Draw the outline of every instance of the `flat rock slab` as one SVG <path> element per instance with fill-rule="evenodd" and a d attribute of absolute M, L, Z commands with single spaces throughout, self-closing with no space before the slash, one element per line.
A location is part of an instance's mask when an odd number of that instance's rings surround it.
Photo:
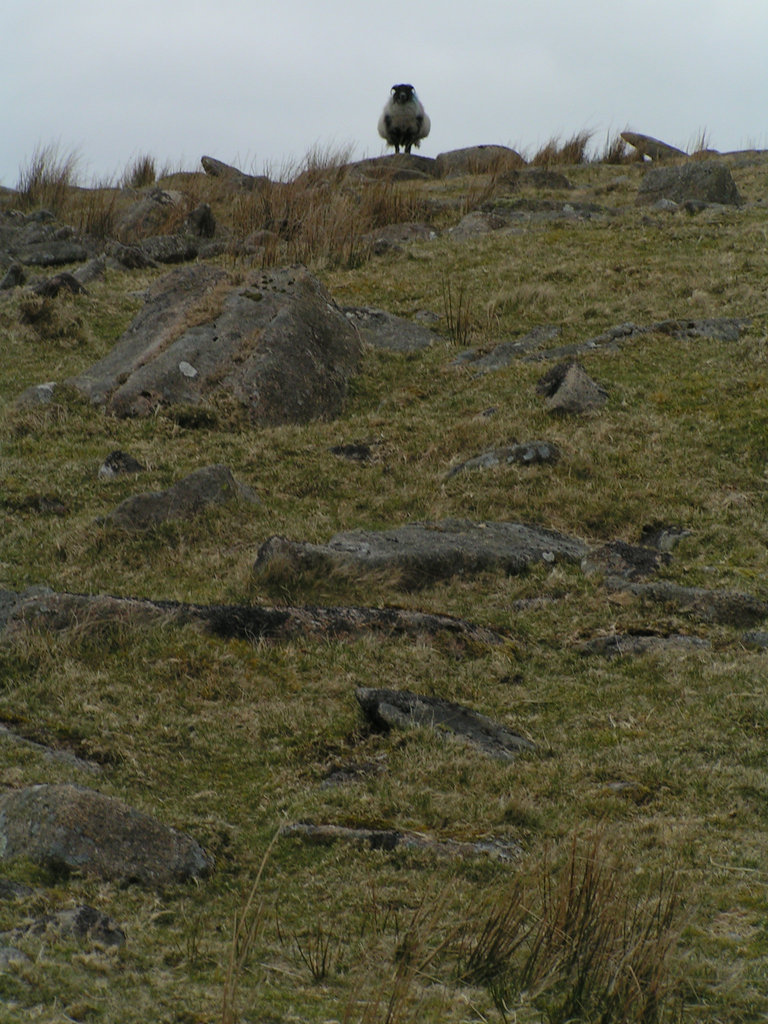
<path fill-rule="evenodd" d="M 439 698 L 392 689 L 359 687 L 354 693 L 366 717 L 377 727 L 410 728 L 416 726 L 430 728 L 442 734 L 448 734 L 466 741 L 484 753 L 502 760 L 509 760 L 522 751 L 535 749 L 535 744 L 479 713 L 456 703 Z"/>
<path fill-rule="evenodd" d="M 256 573 L 288 574 L 305 569 L 318 571 L 347 570 L 393 573 L 399 575 L 401 585 L 415 587 L 457 575 L 472 575 L 487 571 L 502 571 L 512 574 L 522 573 L 538 561 L 579 563 L 588 551 L 587 543 L 541 527 L 511 522 L 473 522 L 462 520 L 446 520 L 439 522 L 414 523 L 388 530 L 377 531 L 355 530 L 335 534 L 327 544 L 313 544 L 272 536 L 259 550 L 254 567 Z"/>
<path fill-rule="evenodd" d="M 521 852 L 519 844 L 504 840 L 493 839 L 473 841 L 460 841 L 448 839 L 436 839 L 416 832 L 393 829 L 375 829 L 363 827 L 348 827 L 329 824 L 317 824 L 310 822 L 296 822 L 281 827 L 281 836 L 299 838 L 311 844 L 328 845 L 338 842 L 343 842 L 358 848 L 388 852 L 399 850 L 427 851 L 439 856 L 458 857 L 488 856 L 498 861 L 512 861 L 518 859 Z"/>
<path fill-rule="evenodd" d="M 148 291 L 144 308 L 107 356 L 68 382 L 84 395 L 117 416 L 148 416 L 165 407 L 194 406 L 222 397 L 243 409 L 254 423 L 269 425 L 306 422 L 317 417 L 333 417 L 341 411 L 350 379 L 357 373 L 363 351 L 357 333 L 319 281 L 300 266 L 253 273 L 237 284 L 223 268 L 202 264 L 175 270 L 154 283 Z"/>
<path fill-rule="evenodd" d="M 621 133 L 621 138 L 628 144 L 635 148 L 641 156 L 648 156 L 651 160 L 678 159 L 687 155 L 685 152 L 653 137 L 639 133 L 625 131 Z"/>
<path fill-rule="evenodd" d="M 299 636 L 323 639 L 368 634 L 445 637 L 458 644 L 502 645 L 507 639 L 496 631 L 450 616 L 393 608 L 339 607 L 271 607 L 235 605 L 200 605 L 96 595 L 56 593 L 44 588 L 34 588 L 26 592 L 0 591 L 0 635 L 12 638 L 30 630 L 61 630 L 113 622 L 139 627 L 163 623 L 196 625 L 224 639 L 242 639 L 250 642 L 285 641 Z"/>
<path fill-rule="evenodd" d="M 57 871 L 78 872 L 116 881 L 160 885 L 207 876 L 214 863 L 194 839 L 167 826 L 119 801 L 92 790 L 68 784 L 32 786 L 7 792 L 0 796 L 0 860 L 28 859 Z"/>
<path fill-rule="evenodd" d="M 376 348 L 402 352 L 412 352 L 429 348 L 438 336 L 425 326 L 388 313 L 380 309 L 369 307 L 344 307 L 343 311 L 349 322 L 355 326 L 360 333 L 364 341 Z"/>
<path fill-rule="evenodd" d="M 238 500 L 254 504 L 259 500 L 251 489 L 238 482 L 226 466 L 216 465 L 195 471 L 166 490 L 159 492 L 146 492 L 129 497 L 119 504 L 107 518 L 108 522 L 127 530 L 138 531 L 151 528 L 167 520 L 191 518 L 209 506 L 223 505 Z"/>
<path fill-rule="evenodd" d="M 453 365 L 465 366 L 479 373 L 484 373 L 504 369 L 521 357 L 537 351 L 545 344 L 558 338 L 561 332 L 557 325 L 539 325 L 519 339 L 498 343 L 490 352 L 481 353 L 473 349 L 464 351 L 453 361 Z"/>
<path fill-rule="evenodd" d="M 550 442 L 542 441 L 530 441 L 523 443 L 519 443 L 494 449 L 473 457 L 453 467 L 445 477 L 449 479 L 460 472 L 476 469 L 486 469 L 501 465 L 510 465 L 515 464 L 527 466 L 558 462 L 561 453 L 558 446 Z"/>
<path fill-rule="evenodd" d="M 690 613 L 705 621 L 741 627 L 755 626 L 768 618 L 768 601 L 740 592 L 681 586 L 668 581 L 648 582 L 627 582 L 611 577 L 605 582 L 617 590 L 623 590 L 636 596 L 658 603 L 668 604 Z"/>

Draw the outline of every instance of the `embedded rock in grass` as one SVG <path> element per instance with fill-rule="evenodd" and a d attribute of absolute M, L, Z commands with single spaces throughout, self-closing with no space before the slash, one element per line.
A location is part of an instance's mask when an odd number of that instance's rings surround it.
<path fill-rule="evenodd" d="M 536 387 L 537 393 L 546 397 L 547 410 L 554 413 L 581 413 L 603 406 L 607 400 L 607 392 L 602 387 L 592 380 L 580 364 L 576 362 L 567 362 L 556 365 L 539 380 Z"/>
<path fill-rule="evenodd" d="M 703 638 L 682 634 L 661 635 L 648 633 L 627 633 L 596 637 L 582 645 L 581 652 L 585 654 L 601 654 L 609 658 L 671 650 L 684 652 L 689 651 L 706 650 L 710 648 L 710 642 Z"/>
<path fill-rule="evenodd" d="M 464 858 L 482 855 L 503 862 L 517 860 L 522 852 L 520 844 L 511 841 L 494 838 L 476 841 L 459 841 L 451 839 L 437 839 L 407 830 L 358 827 L 351 827 L 303 821 L 283 825 L 279 833 L 284 837 L 295 837 L 315 845 L 328 845 L 340 841 L 361 849 L 388 852 L 396 850 L 423 850 L 441 856 Z"/>
<path fill-rule="evenodd" d="M 655 547 L 644 545 L 632 545 L 620 540 L 610 542 L 589 552 L 583 561 L 581 567 L 587 573 L 600 572 L 609 577 L 616 577 L 628 580 L 642 577 L 654 573 L 663 565 L 670 562 L 670 554 Z"/>
<path fill-rule="evenodd" d="M 0 796 L 0 860 L 8 861 L 25 858 L 56 871 L 75 872 L 123 882 L 137 882 L 147 885 L 161 885 L 207 876 L 214 863 L 194 839 L 115 799 L 89 789 L 67 784 L 55 785 L 37 785 L 7 792 Z"/>
<path fill-rule="evenodd" d="M 199 605 L 176 602 L 54 592 L 44 587 L 34 587 L 20 593 L 0 590 L 0 637 L 13 638 L 30 631 L 100 628 L 102 624 L 112 622 L 135 628 L 157 624 L 196 625 L 223 639 L 241 639 L 255 643 L 265 641 L 285 641 L 297 637 L 313 637 L 319 639 L 375 634 L 420 637 L 438 635 L 457 647 L 479 644 L 498 645 L 505 643 L 506 637 L 491 629 L 451 616 L 396 608 L 289 606 Z"/>
<path fill-rule="evenodd" d="M 431 346 L 438 336 L 428 328 L 403 318 L 390 314 L 383 310 L 370 307 L 344 307 L 343 311 L 348 321 L 358 329 L 364 341 L 376 348 L 405 352 L 411 352 L 425 349 Z"/>
<path fill-rule="evenodd" d="M 158 409 L 186 409 L 221 400 L 242 409 L 252 422 L 264 425 L 296 423 L 338 415 L 345 400 L 350 379 L 357 373 L 363 350 L 356 331 L 320 283 L 301 266 L 251 273 L 237 285 L 223 268 L 202 264 L 173 271 L 155 282 L 147 292 L 146 305 L 107 356 L 69 382 L 94 403 L 121 417 L 153 415 Z"/>
<path fill-rule="evenodd" d="M 375 531 L 353 530 L 335 534 L 327 544 L 314 544 L 273 537 L 267 540 L 259 550 L 254 567 L 256 574 L 292 575 L 306 571 L 311 573 L 348 570 L 391 573 L 404 586 L 417 587 L 458 575 L 471 575 L 487 571 L 500 571 L 516 574 L 541 561 L 552 563 L 564 561 L 578 564 L 587 553 L 589 547 L 584 542 L 541 527 L 511 522 L 472 522 L 464 520 L 445 520 L 440 522 L 414 523 L 389 530 Z"/>
<path fill-rule="evenodd" d="M 462 365 L 481 373 L 496 371 L 508 367 L 515 359 L 539 351 L 546 343 L 559 338 L 561 331 L 557 325 L 539 325 L 520 338 L 499 343 L 490 351 L 483 354 L 474 349 L 466 350 L 454 359 L 452 365 Z M 548 354 L 544 350 L 542 358 Z"/>
<path fill-rule="evenodd" d="M 449 734 L 465 740 L 485 753 L 502 760 L 509 760 L 522 750 L 535 750 L 535 744 L 483 715 L 463 706 L 444 699 L 391 689 L 360 687 L 354 692 L 362 710 L 372 724 L 381 728 L 405 728 L 420 726 L 432 729 L 442 734 Z"/>
<path fill-rule="evenodd" d="M 607 577 L 606 584 L 611 587 L 657 603 L 666 604 L 691 614 L 704 621 L 743 627 L 754 626 L 768 619 L 768 601 L 741 592 L 682 586 L 668 581 L 642 582 L 621 580 L 616 577 Z"/>
<path fill-rule="evenodd" d="M 652 204 L 662 199 L 669 200 L 679 204 L 689 200 L 700 200 L 706 203 L 741 206 L 742 199 L 729 169 L 723 162 L 711 161 L 691 161 L 681 166 L 652 168 L 647 172 L 640 185 L 637 198 L 637 204 Z"/>
<path fill-rule="evenodd" d="M 258 499 L 251 489 L 237 481 L 227 466 L 215 465 L 195 471 L 166 490 L 159 492 L 145 492 L 128 498 L 119 504 L 107 518 L 110 523 L 129 530 L 138 530 L 150 528 L 169 519 L 190 518 L 210 505 L 220 505 L 237 500 L 258 504 Z"/>
<path fill-rule="evenodd" d="M 438 236 L 438 232 L 431 225 L 409 222 L 394 224 L 384 225 L 364 235 L 361 240 L 365 244 L 369 245 L 374 253 L 378 255 L 387 252 L 400 252 L 405 244 L 416 241 L 434 241 Z"/>
<path fill-rule="evenodd" d="M 465 470 L 490 468 L 503 464 L 533 465 L 557 462 L 560 457 L 560 450 L 554 443 L 543 441 L 532 441 L 524 443 L 517 443 L 512 445 L 491 450 L 471 458 L 460 464 L 453 467 L 446 475 L 446 480 Z"/>

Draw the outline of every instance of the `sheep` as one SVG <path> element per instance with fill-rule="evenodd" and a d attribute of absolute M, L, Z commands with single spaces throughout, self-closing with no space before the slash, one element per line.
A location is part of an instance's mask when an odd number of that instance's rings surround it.
<path fill-rule="evenodd" d="M 421 140 L 430 133 L 431 122 L 416 94 L 411 84 L 399 84 L 392 87 L 390 98 L 384 108 L 378 122 L 378 133 L 389 145 L 394 146 L 395 153 L 399 153 L 402 145 L 404 152 L 410 154 L 412 145 L 419 146 Z"/>

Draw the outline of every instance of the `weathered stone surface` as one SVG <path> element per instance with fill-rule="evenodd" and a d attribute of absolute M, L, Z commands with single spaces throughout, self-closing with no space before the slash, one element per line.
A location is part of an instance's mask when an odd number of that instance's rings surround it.
<path fill-rule="evenodd" d="M 536 562 L 579 561 L 586 555 L 588 548 L 582 541 L 539 527 L 509 522 L 490 522 L 478 523 L 461 520 L 447 520 L 433 523 L 413 523 L 394 529 L 378 531 L 353 530 L 337 534 L 325 545 L 291 541 L 280 537 L 272 537 L 264 543 L 258 553 L 253 571 L 290 574 L 303 568 L 312 571 L 350 570 L 375 572 L 383 571 L 396 575 L 403 586 L 416 587 L 459 574 L 468 575 L 489 571 L 520 573 Z"/>
<path fill-rule="evenodd" d="M 513 149 L 500 145 L 478 145 L 441 153 L 434 159 L 437 177 L 450 177 L 471 174 L 481 174 L 501 172 L 525 166 L 525 160 Z"/>
<path fill-rule="evenodd" d="M 0 265 L 9 266 L 16 263 L 26 266 L 53 266 L 81 262 L 96 254 L 91 243 L 77 235 L 72 226 L 59 223 L 50 211 L 38 210 L 28 214 L 22 214 L 17 211 L 0 211 Z"/>
<path fill-rule="evenodd" d="M 681 634 L 664 635 L 648 634 L 615 634 L 607 636 L 594 638 L 582 645 L 581 650 L 583 654 L 599 654 L 608 657 L 635 656 L 658 651 L 678 651 L 682 652 L 706 650 L 710 648 L 710 642 L 703 638 Z"/>
<path fill-rule="evenodd" d="M 358 334 L 316 278 L 300 266 L 253 273 L 240 284 L 234 284 L 225 270 L 204 263 L 176 270 L 161 278 L 148 291 L 145 307 L 106 357 L 69 382 L 85 395 L 117 416 L 147 416 L 164 407 L 200 405 L 221 395 L 237 403 L 254 422 L 273 425 L 336 415 L 341 409 L 351 377 L 357 372 L 362 352 Z"/>
<path fill-rule="evenodd" d="M 211 157 L 203 156 L 201 162 L 204 172 L 210 176 L 223 179 L 238 188 L 250 191 L 264 189 L 271 185 L 270 179 L 265 176 L 256 176 L 244 173 L 238 169 Z"/>
<path fill-rule="evenodd" d="M 510 446 L 496 448 L 469 459 L 452 468 L 447 475 L 448 479 L 461 472 L 466 470 L 491 468 L 501 464 L 508 464 L 535 465 L 545 463 L 555 463 L 560 457 L 560 450 L 555 444 L 544 441 L 532 441 L 524 443 L 517 443 Z"/>
<path fill-rule="evenodd" d="M 9 290 L 20 286 L 24 284 L 26 280 L 26 273 L 22 264 L 18 262 L 12 262 L 8 267 L 0 282 L 0 291 Z"/>
<path fill-rule="evenodd" d="M 99 628 L 102 623 L 118 623 L 136 628 L 158 624 L 196 625 L 224 639 L 240 639 L 252 642 L 291 640 L 296 637 L 339 638 L 364 634 L 404 635 L 413 637 L 440 636 L 458 646 L 479 644 L 502 645 L 507 639 L 498 632 L 452 616 L 396 608 L 289 606 L 200 605 L 96 595 L 57 593 L 43 587 L 35 587 L 21 593 L 0 590 L 0 634 L 12 639 L 29 631 Z"/>
<path fill-rule="evenodd" d="M 624 346 L 651 333 L 664 334 L 678 340 L 705 338 L 728 342 L 737 341 L 751 322 L 748 318 L 725 318 L 671 319 L 644 325 L 628 322 L 613 326 L 600 334 L 583 341 L 548 349 L 540 353 L 534 348 L 522 355 L 531 361 L 546 358 L 570 358 L 599 349 L 618 351 Z"/>
<path fill-rule="evenodd" d="M 655 161 L 667 159 L 676 159 L 687 156 L 685 152 L 650 136 L 629 131 L 621 132 L 621 138 L 628 144 L 635 148 L 642 156 L 646 156 Z"/>
<path fill-rule="evenodd" d="M 630 579 L 641 578 L 657 571 L 663 565 L 670 561 L 669 554 L 651 546 L 630 544 L 623 541 L 613 541 L 599 547 L 592 549 L 582 562 L 582 569 L 586 572 L 601 572 L 608 576 Z"/>
<path fill-rule="evenodd" d="M 213 861 L 192 838 L 169 827 L 119 801 L 86 788 L 64 784 L 60 785 L 38 785 L 7 792 L 0 796 L 0 861 L 26 858 L 55 870 L 74 871 L 107 879 L 153 885 L 161 885 L 206 876 L 212 869 Z"/>
<path fill-rule="evenodd" d="M 575 414 L 586 412 L 604 405 L 608 398 L 606 390 L 592 380 L 581 365 L 576 362 L 567 362 L 556 365 L 541 378 L 536 387 L 537 393 L 546 397 L 547 410 L 554 413 Z"/>
<path fill-rule="evenodd" d="M 150 261 L 161 264 L 170 264 L 187 262 L 197 258 L 199 251 L 199 239 L 190 235 L 154 235 L 142 238 L 139 244 L 140 249 Z"/>
<path fill-rule="evenodd" d="M 327 845 L 340 841 L 358 848 L 389 852 L 399 849 L 406 850 L 423 850 L 442 856 L 462 858 L 483 855 L 501 861 L 516 861 L 522 852 L 519 844 L 506 840 L 490 839 L 474 841 L 458 841 L 450 839 L 437 839 L 418 833 L 396 829 L 375 829 L 363 827 L 350 827 L 309 822 L 297 822 L 284 825 L 281 829 L 281 835 L 301 839 L 312 844 Z"/>
<path fill-rule="evenodd" d="M 724 163 L 717 161 L 690 161 L 681 166 L 652 168 L 646 173 L 639 187 L 637 199 L 637 204 L 650 204 L 662 199 L 670 200 L 679 204 L 689 200 L 699 200 L 709 203 L 740 206 L 742 200 L 728 166 Z"/>
<path fill-rule="evenodd" d="M 466 366 L 479 373 L 496 371 L 510 366 L 516 359 L 537 351 L 548 342 L 557 339 L 560 334 L 560 328 L 555 325 L 542 325 L 534 328 L 521 338 L 500 343 L 489 352 L 482 354 L 473 349 L 463 352 L 453 361 L 454 365 Z"/>
<path fill-rule="evenodd" d="M 138 530 L 150 528 L 169 519 L 189 518 L 197 514 L 210 505 L 220 505 L 237 500 L 255 503 L 259 501 L 252 490 L 238 482 L 228 468 L 222 464 L 198 469 L 163 492 L 148 492 L 132 496 L 120 503 L 108 517 L 108 522 L 129 530 Z"/>
<path fill-rule="evenodd" d="M 616 589 L 624 590 L 636 596 L 659 603 L 668 604 L 690 613 L 705 621 L 744 627 L 757 625 L 768 618 L 768 601 L 747 594 L 731 591 L 682 586 L 666 581 L 648 582 L 620 581 L 614 577 L 609 577 L 605 582 Z"/>
<path fill-rule="evenodd" d="M 344 307 L 343 311 L 349 322 L 355 326 L 360 333 L 364 341 L 376 348 L 402 352 L 411 352 L 429 348 L 439 336 L 425 326 L 372 307 Z"/>
<path fill-rule="evenodd" d="M 39 281 L 32 285 L 32 291 L 41 296 L 50 298 L 54 298 L 62 291 L 68 292 L 72 294 L 79 294 L 86 293 L 86 289 L 78 279 L 72 274 L 68 272 L 62 272 L 49 278 Z"/>
<path fill-rule="evenodd" d="M 429 225 L 410 222 L 395 224 L 385 225 L 362 236 L 361 242 L 370 246 L 372 251 L 377 254 L 393 251 L 399 251 L 410 242 L 419 241 L 432 241 L 438 237 L 438 232 Z"/>
<path fill-rule="evenodd" d="M 177 229 L 182 216 L 180 212 L 183 202 L 183 194 L 175 190 L 165 190 L 157 186 L 153 186 L 128 207 L 119 220 L 116 233 L 121 238 L 127 240 L 162 234 Z"/>
<path fill-rule="evenodd" d="M 394 689 L 359 687 L 354 693 L 365 716 L 378 728 L 400 728 L 423 727 L 464 740 L 484 753 L 502 760 L 510 760 L 521 751 L 535 749 L 535 744 L 474 710 L 444 699 Z"/>
<path fill-rule="evenodd" d="M 118 449 L 111 452 L 106 458 L 99 468 L 98 473 L 99 479 L 111 479 L 117 476 L 125 474 L 133 474 L 141 472 L 146 468 L 136 459 L 128 453 Z"/>
<path fill-rule="evenodd" d="M 365 179 L 385 179 L 393 181 L 424 180 L 434 177 L 436 173 L 435 159 L 413 154 L 401 153 L 365 159 L 348 164 L 343 170 L 353 177 Z M 316 177 L 318 172 L 310 171 L 296 179 L 299 183 L 306 176 L 309 181 Z M 331 169 L 330 174 L 338 173 Z"/>
<path fill-rule="evenodd" d="M 36 385 L 32 385 L 24 390 L 17 398 L 15 402 L 17 407 L 30 407 L 46 405 L 50 404 L 53 400 L 56 388 L 56 382 L 50 381 Z"/>
<path fill-rule="evenodd" d="M 449 232 L 452 238 L 462 240 L 491 233 L 500 230 L 509 226 L 509 219 L 493 212 L 471 211 L 464 216 Z"/>

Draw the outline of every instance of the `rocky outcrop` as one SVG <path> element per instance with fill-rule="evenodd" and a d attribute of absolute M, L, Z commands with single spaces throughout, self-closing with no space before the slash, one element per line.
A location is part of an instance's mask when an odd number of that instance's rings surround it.
<path fill-rule="evenodd" d="M 723 162 L 707 160 L 703 161 L 691 161 L 679 166 L 652 168 L 647 171 L 638 189 L 637 204 L 645 205 L 665 200 L 679 204 L 689 201 L 699 201 L 704 203 L 741 206 L 742 199 L 728 166 Z"/>
<path fill-rule="evenodd" d="M 265 641 L 282 642 L 298 637 L 325 639 L 371 634 L 444 637 L 457 646 L 476 644 L 501 645 L 506 638 L 497 632 L 452 616 L 395 608 L 290 606 L 276 607 L 249 605 L 202 605 L 98 595 L 56 593 L 46 588 L 37 587 L 21 593 L 0 590 L 0 635 L 11 638 L 32 630 L 63 630 L 79 627 L 83 629 L 109 622 L 138 627 L 159 624 L 196 625 L 223 639 L 240 639 L 255 643 Z"/>
<path fill-rule="evenodd" d="M 537 393 L 545 397 L 547 411 L 552 413 L 573 414 L 583 413 L 599 408 L 606 403 L 608 396 L 606 390 L 592 379 L 578 362 L 567 362 L 556 365 L 541 378 L 536 387 Z"/>
<path fill-rule="evenodd" d="M 78 872 L 106 879 L 156 886 L 207 876 L 214 862 L 192 838 L 167 826 L 119 801 L 89 789 L 67 784 L 55 785 L 38 785 L 6 792 L 0 796 L 0 861 L 25 858 L 55 871 Z"/>
<path fill-rule="evenodd" d="M 202 264 L 173 271 L 153 284 L 147 294 L 145 307 L 107 356 L 68 382 L 81 393 L 117 416 L 149 416 L 161 409 L 196 406 L 219 399 L 235 403 L 254 422 L 263 424 L 302 423 L 317 417 L 332 417 L 341 410 L 351 377 L 357 372 L 362 352 L 358 334 L 316 278 L 299 266 L 248 275 L 242 283 L 235 283 L 223 268 Z"/>
<path fill-rule="evenodd" d="M 380 688 L 358 687 L 354 695 L 367 719 L 378 729 L 425 727 L 444 735 L 463 740 L 482 752 L 498 759 L 509 760 L 522 751 L 535 749 L 534 743 L 477 712 L 456 703 L 435 697 L 416 694 L 409 691 Z"/>
<path fill-rule="evenodd" d="M 234 187 L 248 191 L 260 190 L 269 187 L 271 183 L 269 178 L 265 176 L 256 176 L 244 173 L 238 169 L 215 158 L 207 156 L 203 156 L 200 161 L 204 171 L 209 176 L 221 179 Z"/>
<path fill-rule="evenodd" d="M 254 568 L 255 573 L 290 574 L 300 570 L 323 571 L 386 572 L 397 578 L 402 586 L 417 587 L 457 575 L 471 575 L 486 571 L 520 573 L 536 562 L 579 562 L 589 550 L 584 542 L 543 528 L 514 522 L 473 522 L 462 520 L 446 520 L 441 522 L 408 524 L 394 529 L 378 531 L 352 530 L 337 534 L 325 544 L 314 544 L 274 537 L 266 541 L 259 550 Z"/>

